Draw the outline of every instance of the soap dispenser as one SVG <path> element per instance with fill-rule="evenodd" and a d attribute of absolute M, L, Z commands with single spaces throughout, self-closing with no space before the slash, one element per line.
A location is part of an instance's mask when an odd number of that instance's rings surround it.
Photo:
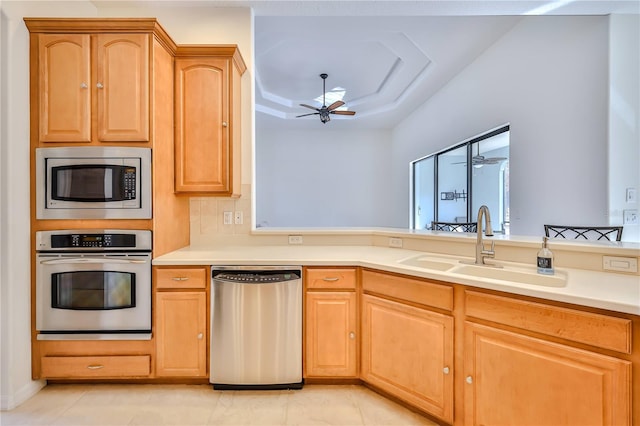
<path fill-rule="evenodd" d="M 548 239 L 545 235 L 543 238 L 543 243 L 542 248 L 538 251 L 537 256 L 537 272 L 541 274 L 550 275 L 554 275 L 553 258 L 553 253 L 548 249 L 547 244 Z"/>

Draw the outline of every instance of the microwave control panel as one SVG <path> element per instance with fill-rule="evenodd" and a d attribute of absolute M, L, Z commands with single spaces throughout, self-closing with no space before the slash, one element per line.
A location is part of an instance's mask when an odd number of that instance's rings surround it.
<path fill-rule="evenodd" d="M 129 167 L 124 170 L 123 176 L 124 184 L 124 198 L 127 200 L 136 200 L 136 169 L 133 167 Z"/>

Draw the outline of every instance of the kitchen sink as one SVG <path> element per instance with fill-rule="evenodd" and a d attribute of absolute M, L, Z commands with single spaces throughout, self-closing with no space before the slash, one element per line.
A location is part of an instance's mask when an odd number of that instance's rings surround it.
<path fill-rule="evenodd" d="M 483 278 L 518 283 L 554 287 L 565 287 L 567 282 L 566 275 L 559 273 L 552 275 L 542 275 L 537 273 L 535 267 L 528 268 L 520 267 L 514 267 L 506 266 L 501 268 L 497 268 L 489 266 L 463 265 L 459 265 L 449 271 L 452 273 L 470 276 L 478 278 Z"/>
<path fill-rule="evenodd" d="M 457 265 L 458 261 L 454 259 L 447 258 L 434 256 L 419 255 L 414 257 L 408 258 L 398 262 L 402 264 L 408 266 L 412 266 L 426 269 L 442 271 L 447 271 L 453 268 Z"/>

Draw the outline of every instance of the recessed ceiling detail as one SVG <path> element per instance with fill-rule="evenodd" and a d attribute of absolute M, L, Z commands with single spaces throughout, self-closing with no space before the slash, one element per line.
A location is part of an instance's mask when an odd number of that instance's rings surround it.
<path fill-rule="evenodd" d="M 318 37 L 313 34 L 286 34 L 256 39 L 256 110 L 281 118 L 293 118 L 301 113 L 300 102 L 313 105 L 313 99 L 321 97 L 317 82 L 319 73 L 328 73 L 327 92 L 339 88 L 346 92 L 344 98 L 348 110 L 358 109 L 358 117 L 370 115 L 393 107 L 416 80 L 420 78 L 432 61 L 405 33 L 379 30 L 372 31 L 341 31 Z M 321 102 L 316 102 L 317 106 L 321 107 Z"/>

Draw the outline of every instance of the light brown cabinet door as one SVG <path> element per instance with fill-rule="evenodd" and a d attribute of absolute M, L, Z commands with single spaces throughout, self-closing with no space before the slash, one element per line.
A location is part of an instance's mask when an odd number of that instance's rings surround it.
<path fill-rule="evenodd" d="M 176 192 L 193 192 L 230 193 L 230 149 L 229 132 L 230 122 L 229 105 L 229 84 L 230 60 L 223 58 L 205 58 L 176 58 L 175 65 L 175 151 Z"/>
<path fill-rule="evenodd" d="M 619 359 L 473 323 L 465 322 L 464 398 L 465 425 L 631 425 L 630 403 L 631 363 Z"/>
<path fill-rule="evenodd" d="M 39 139 L 43 142 L 91 142 L 91 93 L 90 36 L 85 34 L 39 34 L 38 38 L 39 86 Z"/>
<path fill-rule="evenodd" d="M 446 315 L 368 295 L 362 295 L 362 379 L 448 422 L 453 422 L 453 317 Z"/>
<path fill-rule="evenodd" d="M 38 34 L 40 142 L 90 142 L 94 139 L 101 142 L 136 142 L 149 140 L 149 34 Z"/>
<path fill-rule="evenodd" d="M 156 375 L 160 377 L 173 376 L 186 377 L 206 377 L 207 348 L 206 321 L 206 293 L 201 291 L 187 292 L 156 292 L 156 315 Z"/>
<path fill-rule="evenodd" d="M 357 377 L 357 321 L 356 310 L 357 300 L 355 292 L 306 292 L 305 363 L 305 377 Z"/>
<path fill-rule="evenodd" d="M 96 94 L 97 140 L 106 142 L 121 141 L 149 141 L 149 34 L 97 34 L 96 39 L 96 71 L 97 75 L 95 83 Z"/>

